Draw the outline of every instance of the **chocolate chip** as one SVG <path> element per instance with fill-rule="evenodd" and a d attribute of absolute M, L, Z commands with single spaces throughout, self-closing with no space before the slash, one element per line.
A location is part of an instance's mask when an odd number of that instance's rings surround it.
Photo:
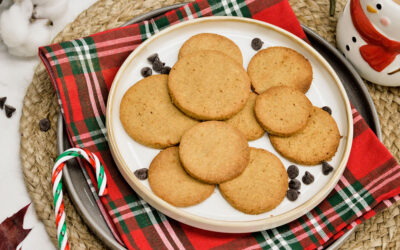
<path fill-rule="evenodd" d="M 321 108 L 323 109 L 323 110 L 327 112 L 331 115 L 332 113 L 332 111 L 330 107 L 326 106 L 325 106 Z"/>
<path fill-rule="evenodd" d="M 10 118 L 11 118 L 13 114 L 16 110 L 15 108 L 9 105 L 5 105 L 5 112 L 7 117 Z"/>
<path fill-rule="evenodd" d="M 169 74 L 171 69 L 171 67 L 167 66 L 166 66 L 162 68 L 161 73 L 162 74 Z"/>
<path fill-rule="evenodd" d="M 148 177 L 148 169 L 146 168 L 141 168 L 143 169 L 139 169 L 134 172 L 134 175 L 140 180 L 146 180 Z"/>
<path fill-rule="evenodd" d="M 0 98 L 0 109 L 3 109 L 4 107 L 4 105 L 6 101 L 7 97 L 4 97 Z"/>
<path fill-rule="evenodd" d="M 296 178 L 299 174 L 299 170 L 297 166 L 295 165 L 290 165 L 287 170 L 288 175 L 290 179 L 292 179 Z"/>
<path fill-rule="evenodd" d="M 262 45 L 263 45 L 263 41 L 262 40 L 258 38 L 254 38 L 251 42 L 251 46 L 254 50 L 258 51 L 257 50 L 261 49 Z"/>
<path fill-rule="evenodd" d="M 308 185 L 314 182 L 314 177 L 311 173 L 310 174 L 307 170 L 302 178 L 303 183 L 307 185 Z"/>
<path fill-rule="evenodd" d="M 299 180 L 295 179 L 291 180 L 290 179 L 289 186 L 290 189 L 299 190 L 301 186 L 301 182 Z"/>
<path fill-rule="evenodd" d="M 141 69 L 141 74 L 143 77 L 147 77 L 152 75 L 152 69 L 149 67 L 145 67 Z"/>
<path fill-rule="evenodd" d="M 333 167 L 330 164 L 325 161 L 323 161 L 322 164 L 322 171 L 324 175 L 327 175 L 333 171 Z"/>
<path fill-rule="evenodd" d="M 287 192 L 286 197 L 289 199 L 287 200 L 293 201 L 297 200 L 300 193 L 299 191 L 293 189 L 289 189 Z"/>
<path fill-rule="evenodd" d="M 158 60 L 155 60 L 152 65 L 152 69 L 157 72 L 161 72 L 161 71 L 163 68 L 165 64 Z"/>
<path fill-rule="evenodd" d="M 39 123 L 39 127 L 41 131 L 46 132 L 50 129 L 51 125 L 50 121 L 48 120 L 50 119 L 44 118 L 40 120 Z"/>
<path fill-rule="evenodd" d="M 159 57 L 157 53 L 153 54 L 146 59 L 152 64 L 157 60 L 159 61 Z"/>

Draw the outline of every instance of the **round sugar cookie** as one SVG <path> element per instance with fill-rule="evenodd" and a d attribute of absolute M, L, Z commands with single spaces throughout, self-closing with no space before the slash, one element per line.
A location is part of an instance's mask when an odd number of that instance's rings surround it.
<path fill-rule="evenodd" d="M 311 84 L 313 77 L 312 67 L 309 61 L 302 55 L 292 49 L 284 47 L 269 47 L 258 52 L 251 60 L 248 66 L 248 73 L 251 80 L 253 89 L 259 94 L 274 86 L 287 86 L 295 88 L 304 93 L 307 92 Z"/>
<path fill-rule="evenodd" d="M 150 186 L 153 192 L 162 199 L 175 206 L 180 207 L 185 207 L 197 204 L 205 200 L 213 193 L 215 186 L 198 181 L 186 173 L 181 164 L 179 158 L 179 152 L 178 147 L 170 147 L 160 152 L 153 160 L 150 165 L 148 173 L 148 178 Z"/>
<path fill-rule="evenodd" d="M 296 163 L 307 165 L 313 165 L 320 164 L 321 162 L 330 160 L 336 153 L 340 140 L 340 134 L 336 122 L 329 113 L 317 107 L 314 107 L 309 121 L 303 130 L 289 137 L 282 137 L 270 135 L 270 141 L 274 148 L 284 157 Z"/>
<path fill-rule="evenodd" d="M 251 148 L 250 151 L 250 161 L 248 165 L 241 175 L 229 181 L 220 184 L 219 188 L 224 198 L 235 208 L 247 214 L 260 214 L 271 210 L 278 206 L 281 203 L 285 196 L 288 188 L 288 175 L 281 161 L 275 155 L 263 149 Z"/>
<path fill-rule="evenodd" d="M 248 141 L 255 140 L 263 136 L 265 132 L 259 124 L 256 119 L 254 111 L 254 108 L 257 95 L 255 93 L 251 92 L 246 104 L 244 108 L 238 113 L 226 121 L 226 122 L 239 130 L 245 136 Z"/>
<path fill-rule="evenodd" d="M 199 124 L 190 129 L 183 135 L 179 148 L 179 153 L 182 164 L 186 171 L 193 177 L 204 182 L 214 184 L 220 183 L 234 178 L 239 175 L 247 166 L 249 159 L 249 147 L 246 138 L 235 128 L 223 122 L 215 121 L 207 121 Z"/>
<path fill-rule="evenodd" d="M 301 92 L 293 88 L 284 86 L 278 86 L 270 88 L 260 95 L 257 98 L 255 106 L 255 114 L 258 121 L 263 128 L 270 134 L 282 136 L 288 136 L 299 131 L 305 127 L 311 114 L 313 108 L 312 104 L 306 96 Z"/>
<path fill-rule="evenodd" d="M 168 82 L 169 91 L 174 104 L 187 115 L 200 120 L 222 120 L 230 118 L 241 110 L 245 105 L 250 92 L 250 80 L 242 66 L 236 63 L 233 59 L 221 52 L 208 50 L 202 50 L 181 58 L 173 67 L 170 72 Z"/>
<path fill-rule="evenodd" d="M 120 106 L 120 119 L 123 126 L 128 135 L 136 141 L 144 145 L 156 148 L 163 148 L 178 144 L 184 132 L 199 122 L 186 116 L 172 104 L 168 91 L 167 85 L 168 75 L 154 75 L 145 78 L 139 81 L 127 90 L 122 99 Z"/>
<path fill-rule="evenodd" d="M 242 66 L 243 64 L 243 59 L 242 54 L 238 46 L 231 40 L 226 37 L 217 34 L 209 33 L 201 33 L 196 35 L 195 35 L 188 39 L 182 46 L 179 52 L 178 58 L 181 58 L 187 55 L 200 50 L 214 50 L 219 51 L 229 56 Z"/>

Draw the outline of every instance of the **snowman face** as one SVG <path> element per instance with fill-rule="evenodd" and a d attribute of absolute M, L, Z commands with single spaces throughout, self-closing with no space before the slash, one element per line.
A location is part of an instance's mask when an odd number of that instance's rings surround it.
<path fill-rule="evenodd" d="M 360 0 L 361 4 L 365 14 L 376 29 L 383 35 L 393 40 L 400 41 L 400 0 Z"/>

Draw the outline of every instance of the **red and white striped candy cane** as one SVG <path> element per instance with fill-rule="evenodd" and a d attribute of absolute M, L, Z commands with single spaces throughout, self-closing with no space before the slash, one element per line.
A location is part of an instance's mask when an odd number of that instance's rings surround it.
<path fill-rule="evenodd" d="M 97 183 L 98 193 L 100 197 L 108 193 L 107 186 L 107 178 L 102 165 L 96 155 L 85 149 L 77 148 L 72 148 L 65 151 L 57 158 L 53 168 L 52 175 L 52 182 L 55 212 L 57 231 L 57 236 L 59 244 L 59 249 L 64 250 L 68 250 L 69 248 L 68 237 L 66 227 L 62 187 L 62 171 L 67 161 L 73 158 L 77 157 L 82 158 L 89 162 L 91 166 L 95 169 Z"/>

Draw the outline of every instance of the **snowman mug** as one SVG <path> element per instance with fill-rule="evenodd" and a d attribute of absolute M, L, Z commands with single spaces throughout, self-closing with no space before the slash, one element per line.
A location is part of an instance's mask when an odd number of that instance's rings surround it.
<path fill-rule="evenodd" d="M 363 78 L 374 83 L 387 86 L 400 86 L 400 0 L 349 0 L 339 18 L 336 31 L 336 39 L 338 48 L 342 51 L 346 58 L 352 63 Z"/>

